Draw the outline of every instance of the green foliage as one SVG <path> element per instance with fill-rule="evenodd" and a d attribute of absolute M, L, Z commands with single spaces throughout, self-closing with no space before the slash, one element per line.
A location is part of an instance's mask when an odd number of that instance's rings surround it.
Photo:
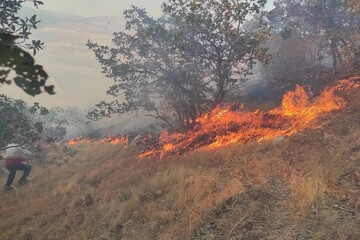
<path fill-rule="evenodd" d="M 13 70 L 16 75 L 13 79 L 16 85 L 28 94 L 34 96 L 41 93 L 43 88 L 48 94 L 54 94 L 54 86 L 50 85 L 46 85 L 46 81 L 48 78 L 48 74 L 44 71 L 42 66 L 36 64 L 32 56 L 14 43 L 17 38 L 12 35 L 0 33 L 0 70 L 0 83 L 4 84 L 5 83 L 10 84 L 11 82 L 10 77 Z"/>
<path fill-rule="evenodd" d="M 0 33 L 9 35 L 18 36 L 15 43 L 18 45 L 25 43 L 26 47 L 33 50 L 33 54 L 35 55 L 37 51 L 43 48 L 43 43 L 38 40 L 32 40 L 31 43 L 26 43 L 29 38 L 33 29 L 37 29 L 37 25 L 41 20 L 38 20 L 36 15 L 29 17 L 22 18 L 18 16 L 18 12 L 21 8 L 22 4 L 29 1 L 33 3 L 34 7 L 38 8 L 39 5 L 43 5 L 43 1 L 33 0 L 0 0 L 0 24 L 1 26 Z"/>
<path fill-rule="evenodd" d="M 271 11 L 267 13 L 268 20 L 272 30 L 271 35 L 267 43 L 272 59 L 271 64 L 260 68 L 263 79 L 268 82 L 269 87 L 280 97 L 283 92 L 293 88 L 297 84 L 308 87 L 315 94 L 320 93 L 322 89 L 330 84 L 334 81 L 349 74 L 355 74 L 359 67 L 355 65 L 360 62 L 360 17 L 356 12 L 347 6 L 348 1 L 332 0 L 317 0 L 313 1 L 305 0 L 278 0 L 274 2 L 275 8 Z"/>
<path fill-rule="evenodd" d="M 54 86 L 45 84 L 48 78 L 48 74 L 44 71 L 42 66 L 36 64 L 32 56 L 21 48 L 25 43 L 24 47 L 33 50 L 33 54 L 35 55 L 37 51 L 43 48 L 43 43 L 38 40 L 32 40 L 31 43 L 27 43 L 32 30 L 37 28 L 37 24 L 40 22 L 35 15 L 29 18 L 28 17 L 22 18 L 18 16 L 18 12 L 21 8 L 25 0 L 16 0 L 8 1 L 4 0 L 0 2 L 0 23 L 1 27 L 0 32 L 0 84 L 11 84 L 13 82 L 24 91 L 28 94 L 34 96 L 41 93 L 43 90 L 50 94 L 54 94 Z M 31 0 L 36 8 L 44 3 L 41 1 Z"/>
<path fill-rule="evenodd" d="M 305 40 L 312 40 L 318 49 L 319 62 L 327 58 L 331 58 L 334 70 L 341 70 L 345 64 L 354 60 L 354 54 L 360 46 L 360 16 L 353 9 L 348 7 L 351 1 L 335 0 L 317 0 L 313 1 L 305 0 L 278 0 L 274 2 L 275 9 L 268 14 L 270 24 L 275 32 L 280 33 L 285 39 L 290 38 L 293 33 L 297 36 L 299 36 Z"/>
<path fill-rule="evenodd" d="M 78 152 L 73 149 L 65 145 L 59 145 L 59 142 L 63 139 L 67 132 L 65 123 L 61 119 L 57 119 L 56 116 L 52 112 L 36 103 L 32 106 L 28 106 L 23 100 L 14 100 L 4 95 L 0 95 L 0 150 L 5 149 L 8 144 L 14 142 L 26 147 L 28 149 L 37 156 L 32 161 L 39 165 L 50 164 L 57 164 L 57 165 L 68 162 L 70 158 Z"/>
<path fill-rule="evenodd" d="M 148 16 L 145 10 L 134 7 L 124 13 L 127 21 L 126 27 L 129 33 L 115 33 L 113 41 L 115 47 L 101 46 L 96 43 L 89 41 L 87 45 L 92 50 L 103 67 L 103 72 L 106 76 L 114 79 L 114 85 L 110 87 L 107 93 L 115 98 L 114 102 L 102 102 L 97 105 L 97 109 L 90 114 L 91 118 L 96 120 L 100 117 L 109 117 L 115 114 L 122 114 L 128 112 L 136 112 L 142 110 L 146 112 L 148 116 L 152 116 L 165 122 L 169 128 L 174 128 L 171 119 L 177 119 L 177 124 L 184 127 L 197 117 L 208 105 L 208 100 L 206 94 L 209 90 L 205 82 L 205 69 L 202 63 L 197 61 L 191 56 L 182 54 L 174 45 L 174 36 L 178 28 L 177 23 L 166 17 L 156 20 Z"/>
<path fill-rule="evenodd" d="M 41 114 L 33 113 L 32 110 L 34 106 L 37 107 L 39 106 L 35 104 L 32 108 L 30 108 L 30 113 L 32 113 L 32 120 L 34 121 L 38 121 L 42 123 L 44 130 L 41 136 L 42 140 L 42 142 L 51 143 L 59 142 L 60 141 L 64 138 L 67 133 L 67 124 L 65 120 L 61 118 L 58 114 L 51 109 L 50 110 L 46 109 L 46 113 L 42 115 L 40 110 L 39 113 Z"/>
<path fill-rule="evenodd" d="M 89 111 L 87 110 L 82 109 L 78 107 L 67 107 L 69 108 L 54 107 L 49 110 L 49 113 L 50 114 L 46 115 L 46 122 L 52 124 L 56 124 L 57 127 L 53 130 L 67 129 L 70 128 L 74 128 L 79 131 L 80 131 L 81 136 L 87 136 L 90 132 L 92 129 L 91 123 L 87 122 L 90 120 L 87 117 Z"/>
<path fill-rule="evenodd" d="M 260 23 L 257 28 L 248 31 L 243 27 L 247 17 L 259 15 L 266 2 L 262 0 L 253 1 L 253 0 L 242 1 L 238 0 L 232 1 L 222 1 L 212 0 L 208 1 L 182 0 L 169 0 L 169 4 L 164 4 L 164 12 L 168 13 L 184 26 L 184 30 L 178 31 L 176 45 L 182 52 L 194 56 L 196 60 L 205 64 L 213 89 L 213 102 L 214 106 L 222 102 L 225 97 L 227 92 L 234 87 L 236 83 L 245 80 L 246 76 L 252 73 L 252 69 L 256 60 L 267 61 L 266 49 L 262 47 L 268 33 L 268 29 L 265 23 L 259 17 Z"/>
<path fill-rule="evenodd" d="M 266 59 L 266 50 L 260 46 L 265 41 L 267 33 L 266 25 L 260 24 L 261 28 L 246 32 L 243 27 L 247 15 L 260 13 L 265 1 L 232 1 L 222 5 L 217 1 L 205 1 L 199 5 L 192 1 L 170 1 L 164 7 L 164 16 L 157 20 L 148 16 L 145 10 L 133 7 L 125 12 L 127 34 L 123 32 L 114 33 L 113 47 L 105 46 L 89 41 L 87 45 L 95 54 L 102 67 L 103 73 L 114 80 L 114 85 L 110 87 L 107 93 L 115 98 L 112 102 L 100 102 L 95 110 L 89 116 L 96 120 L 102 117 L 108 117 L 129 112 L 145 111 L 148 115 L 164 121 L 170 129 L 176 128 L 173 124 L 175 118 L 177 126 L 184 128 L 195 123 L 195 119 L 205 111 L 223 101 L 227 91 L 233 88 L 237 82 L 243 81 L 246 75 L 250 74 L 256 59 Z"/>
<path fill-rule="evenodd" d="M 35 142 L 39 141 L 44 130 L 42 122 L 32 120 L 32 116 L 35 114 L 46 114 L 46 108 L 41 107 L 37 104 L 29 108 L 25 102 L 20 100 L 14 100 L 4 95 L 0 95 L 0 110 L 1 114 L 0 119 L 0 148 L 2 148 L 16 139 L 22 144 L 26 143 Z"/>

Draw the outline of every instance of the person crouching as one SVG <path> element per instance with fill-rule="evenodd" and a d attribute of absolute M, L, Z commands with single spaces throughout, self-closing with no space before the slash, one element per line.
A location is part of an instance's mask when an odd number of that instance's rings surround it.
<path fill-rule="evenodd" d="M 28 150 L 23 148 L 18 144 L 14 143 L 7 145 L 5 156 L 5 167 L 9 170 L 9 174 L 7 180 L 7 181 L 4 187 L 5 191 L 12 189 L 12 184 L 16 175 L 16 171 L 23 171 L 23 175 L 22 176 L 19 180 L 18 184 L 21 185 L 28 183 L 28 177 L 31 171 L 32 167 L 32 166 L 24 163 L 24 161 L 32 156 L 32 153 Z"/>

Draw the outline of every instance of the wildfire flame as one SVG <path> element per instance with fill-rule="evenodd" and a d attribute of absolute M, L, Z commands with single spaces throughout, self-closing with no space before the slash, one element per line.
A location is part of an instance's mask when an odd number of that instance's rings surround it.
<path fill-rule="evenodd" d="M 79 137 L 77 138 L 69 139 L 67 142 L 68 145 L 75 145 L 81 143 L 90 143 L 94 142 L 94 140 L 89 138 L 83 137 Z"/>
<path fill-rule="evenodd" d="M 81 143 L 91 143 L 98 142 L 102 143 L 119 144 L 123 144 L 127 145 L 128 143 L 128 137 L 126 136 L 107 136 L 109 137 L 98 139 L 100 140 L 95 140 L 90 138 L 82 137 L 80 137 L 68 140 L 67 143 L 69 145 L 73 145 Z"/>
<path fill-rule="evenodd" d="M 161 133 L 157 146 L 139 155 L 141 158 L 150 157 L 157 157 L 161 158 L 169 155 L 180 154 L 197 149 L 211 149 L 234 143 L 244 143 L 254 141 L 258 142 L 273 139 L 279 136 L 290 136 L 307 127 L 321 114 L 343 108 L 346 104 L 344 99 L 335 95 L 335 91 L 338 90 L 360 87 L 358 78 L 339 81 L 335 86 L 326 88 L 318 97 L 311 102 L 305 90 L 300 86 L 296 86 L 295 90 L 286 93 L 283 98 L 281 107 L 272 110 L 267 112 L 262 112 L 258 110 L 254 112 L 245 112 L 241 109 L 234 112 L 230 106 L 217 107 L 207 114 L 195 120 L 198 124 L 193 130 L 183 133 L 176 133 L 170 134 L 166 132 Z"/>
<path fill-rule="evenodd" d="M 127 136 L 123 136 L 119 137 L 109 136 L 110 137 L 103 138 L 99 140 L 99 142 L 104 143 L 118 144 L 124 144 L 128 145 L 128 138 Z"/>

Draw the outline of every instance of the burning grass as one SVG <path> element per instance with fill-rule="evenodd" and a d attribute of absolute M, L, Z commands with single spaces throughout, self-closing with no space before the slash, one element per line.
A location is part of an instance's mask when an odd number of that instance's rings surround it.
<path fill-rule="evenodd" d="M 334 93 L 338 90 L 342 90 L 356 87 L 360 85 L 357 78 L 340 81 L 337 85 L 325 89 L 320 96 L 311 101 L 303 88 L 299 86 L 292 92 L 288 92 L 283 98 L 281 107 L 275 109 L 267 112 L 262 112 L 258 110 L 254 112 L 245 112 L 242 106 L 235 110 L 233 106 L 219 106 L 207 114 L 197 119 L 197 125 L 193 130 L 183 133 L 172 133 L 162 132 L 158 142 L 154 145 L 147 146 L 148 150 L 141 154 L 140 157 L 153 157 L 162 158 L 171 155 L 181 154 L 198 149 L 213 149 L 222 146 L 235 143 L 243 143 L 255 141 L 259 142 L 272 139 L 279 136 L 290 136 L 305 128 L 322 114 L 328 112 L 341 109 L 346 105 L 345 100 Z"/>
<path fill-rule="evenodd" d="M 115 145 L 120 144 L 128 144 L 128 137 L 126 136 L 107 136 L 109 137 L 102 138 L 98 140 L 93 139 L 85 137 L 81 137 L 70 139 L 66 142 L 69 145 L 83 144 L 90 143 L 97 143 L 95 142 L 104 143 L 110 143 Z"/>
<path fill-rule="evenodd" d="M 137 157 L 138 150 L 130 146 L 96 142 L 73 145 L 80 152 L 66 165 L 49 167 L 45 169 L 34 166 L 30 185 L 18 187 L 18 195 L 14 192 L 0 193 L 0 239 L 172 239 L 220 239 L 359 239 L 360 235 L 359 225 L 360 207 L 359 201 L 360 163 L 360 99 L 359 88 L 345 90 L 342 96 L 348 100 L 347 107 L 340 111 L 332 113 L 332 118 L 319 118 L 322 128 L 310 128 L 284 138 L 279 142 L 263 141 L 259 143 L 255 141 L 244 144 L 233 144 L 214 149 L 203 149 L 180 156 L 169 156 L 165 162 L 154 159 L 143 160 Z M 81 199 L 90 194 L 94 201 L 90 204 L 85 204 Z M 5 182 L 5 176 L 1 176 L 1 181 Z"/>

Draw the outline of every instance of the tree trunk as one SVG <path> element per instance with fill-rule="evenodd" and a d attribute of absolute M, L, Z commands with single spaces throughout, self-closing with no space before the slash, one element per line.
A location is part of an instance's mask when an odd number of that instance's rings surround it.
<path fill-rule="evenodd" d="M 153 117 L 157 119 L 159 119 L 165 122 L 168 127 L 169 127 L 170 131 L 174 131 L 175 129 L 172 125 L 167 119 L 166 117 L 161 116 L 158 110 L 156 109 L 155 111 L 156 115 L 152 114 L 146 114 L 145 116 Z"/>
<path fill-rule="evenodd" d="M 333 70 L 336 70 L 338 67 L 338 63 L 342 64 L 343 60 L 342 61 L 342 57 L 338 48 L 338 40 L 334 38 L 330 39 L 330 47 L 332 55 L 333 65 Z"/>
<path fill-rule="evenodd" d="M 226 93 L 226 90 L 225 92 L 223 84 L 219 83 L 221 84 L 218 84 L 217 92 L 215 97 L 214 106 L 214 107 L 222 103 L 225 97 Z"/>

